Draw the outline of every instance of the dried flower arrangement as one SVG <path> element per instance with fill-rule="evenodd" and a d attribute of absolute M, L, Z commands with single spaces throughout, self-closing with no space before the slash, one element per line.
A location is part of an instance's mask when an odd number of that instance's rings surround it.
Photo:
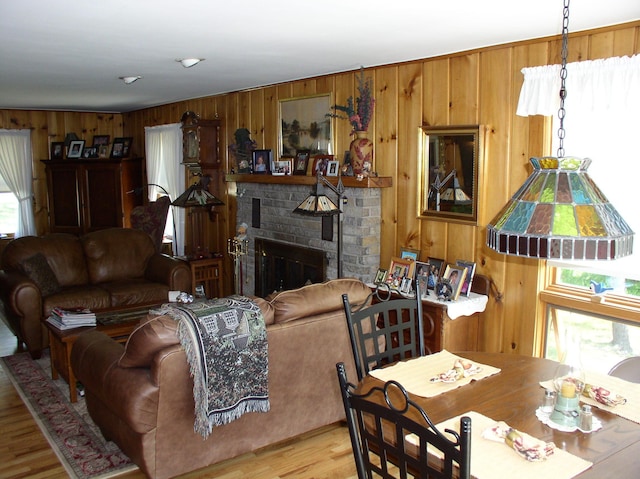
<path fill-rule="evenodd" d="M 372 82 L 370 78 L 365 79 L 364 74 L 364 68 L 361 66 L 357 89 L 359 94 L 354 103 L 353 95 L 347 98 L 347 105 L 335 105 L 331 108 L 337 111 L 345 112 L 346 116 L 338 113 L 328 113 L 327 116 L 337 118 L 349 120 L 352 126 L 352 135 L 357 131 L 367 131 L 369 125 L 373 115 L 375 100 L 372 95 Z"/>

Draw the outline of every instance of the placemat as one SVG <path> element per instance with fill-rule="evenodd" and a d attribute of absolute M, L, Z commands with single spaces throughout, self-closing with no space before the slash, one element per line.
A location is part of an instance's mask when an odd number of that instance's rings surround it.
<path fill-rule="evenodd" d="M 543 461 L 529 462 L 504 443 L 497 442 L 481 437 L 484 430 L 495 425 L 497 421 L 476 412 L 470 411 L 435 425 L 442 432 L 447 428 L 459 432 L 460 417 L 467 416 L 471 418 L 472 437 L 471 442 L 471 475 L 477 479 L 503 479 L 507 477 L 514 477 L 520 479 L 538 479 L 542 478 L 569 479 L 579 474 L 592 466 L 592 462 L 587 461 L 556 447 L 553 454 Z M 411 437 L 407 436 L 407 441 L 411 443 Z"/>
<path fill-rule="evenodd" d="M 424 397 L 433 397 L 448 391 L 456 389 L 473 381 L 480 380 L 500 372 L 499 368 L 474 362 L 473 363 L 481 368 L 480 372 L 472 376 L 463 378 L 453 383 L 431 382 L 431 378 L 452 368 L 456 360 L 465 358 L 452 354 L 445 349 L 437 353 L 400 362 L 389 367 L 373 370 L 368 374 L 383 381 L 395 380 L 402 384 L 409 393 Z"/>
<path fill-rule="evenodd" d="M 612 407 L 604 405 L 589 397 L 582 395 L 579 401 L 610 412 L 619 416 L 640 424 L 640 384 L 633 383 L 616 377 L 597 372 L 585 371 L 585 381 L 589 384 L 606 388 L 611 392 L 619 394 L 628 400 L 625 404 Z M 554 390 L 553 382 L 552 379 L 540 383 L 541 386 L 547 389 Z"/>

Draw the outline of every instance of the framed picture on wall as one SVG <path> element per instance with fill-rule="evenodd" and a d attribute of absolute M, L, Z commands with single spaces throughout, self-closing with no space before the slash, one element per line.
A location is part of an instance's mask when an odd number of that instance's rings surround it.
<path fill-rule="evenodd" d="M 312 96 L 287 99 L 279 101 L 280 113 L 279 156 L 295 155 L 298 150 L 310 150 L 312 154 L 329 154 L 332 138 L 332 118 L 325 116 L 331 111 L 332 101 L 331 93 Z"/>

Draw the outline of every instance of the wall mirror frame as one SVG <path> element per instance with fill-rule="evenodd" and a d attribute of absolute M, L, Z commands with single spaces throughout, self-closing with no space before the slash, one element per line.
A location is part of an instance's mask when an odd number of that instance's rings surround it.
<path fill-rule="evenodd" d="M 477 224 L 478 216 L 479 185 L 484 146 L 484 128 L 480 125 L 460 125 L 458 126 L 422 126 L 419 130 L 419 168 L 420 188 L 419 217 L 437 220 Z"/>

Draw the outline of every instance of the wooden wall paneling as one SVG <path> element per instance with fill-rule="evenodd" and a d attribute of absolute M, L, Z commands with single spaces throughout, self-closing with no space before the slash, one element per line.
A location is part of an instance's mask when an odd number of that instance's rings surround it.
<path fill-rule="evenodd" d="M 478 124 L 478 90 L 479 80 L 478 76 L 479 60 L 479 53 L 452 57 L 450 61 L 450 106 L 449 123 L 453 125 Z"/>
<path fill-rule="evenodd" d="M 333 134 L 333 138 L 334 156 L 343 164 L 345 159 L 345 152 L 349 150 L 349 146 L 352 138 L 350 135 L 351 131 L 350 123 L 345 119 L 333 118 L 333 126 L 332 130 Z M 335 74 L 334 79 L 333 104 L 345 105 L 348 97 L 354 95 L 354 72 Z M 370 138 L 374 141 L 374 163 L 376 162 L 377 146 L 374 138 Z M 374 110 L 374 115 L 378 115 L 378 104 Z M 369 130 L 373 133 L 377 130 Z"/>
<path fill-rule="evenodd" d="M 252 133 L 252 137 L 258 144 L 258 149 L 273 149 L 275 154 L 275 145 L 271 144 L 270 139 L 266 138 L 264 133 L 265 127 L 264 96 L 263 89 L 257 89 L 249 92 L 250 114 L 250 125 L 249 129 Z M 269 123 L 273 121 L 273 119 L 269 119 Z M 277 159 L 276 155 L 273 159 Z"/>
<path fill-rule="evenodd" d="M 265 121 L 263 122 L 265 143 L 269 148 L 273 149 L 274 159 L 279 158 L 281 154 L 279 144 L 279 104 L 277 96 L 277 89 L 273 86 L 264 89 L 263 94 L 263 108 Z"/>
<path fill-rule="evenodd" d="M 422 118 L 422 96 L 423 92 L 422 77 L 422 64 L 413 62 L 398 66 L 398 115 L 397 162 L 396 187 L 398 192 L 397 231 L 398 244 L 396 248 L 407 247 L 415 249 L 420 249 L 420 229 L 421 223 L 415 215 L 418 208 L 420 181 L 418 177 L 418 138 L 417 130 Z"/>
<path fill-rule="evenodd" d="M 432 60 L 423 62 L 423 112 L 422 125 L 428 125 L 432 126 L 449 124 L 450 80 L 449 82 L 450 68 L 450 62 L 448 58 Z"/>
<path fill-rule="evenodd" d="M 397 225 L 398 217 L 398 211 L 405 203 L 398 188 L 397 180 L 399 156 L 398 149 L 398 75 L 396 66 L 377 68 L 375 72 L 365 72 L 365 76 L 368 75 L 372 76 L 375 98 L 374 121 L 375 129 L 370 126 L 369 130 L 370 138 L 374 143 L 374 157 L 375 169 L 380 176 L 389 176 L 393 178 L 392 187 L 382 189 L 380 256 L 381 265 L 389 265 L 391 257 L 397 256 L 399 250 Z M 349 148 L 350 137 L 344 148 Z"/>

